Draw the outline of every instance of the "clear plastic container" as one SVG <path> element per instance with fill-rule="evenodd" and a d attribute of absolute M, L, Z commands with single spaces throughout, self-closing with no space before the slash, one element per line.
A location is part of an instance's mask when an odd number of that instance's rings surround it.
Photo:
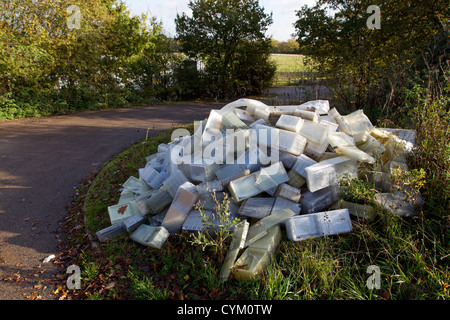
<path fill-rule="evenodd" d="M 131 202 L 110 206 L 108 207 L 108 211 L 110 220 L 112 225 L 123 221 L 132 216 L 132 215 L 139 214 L 139 211 L 135 201 L 129 201 Z"/>
<path fill-rule="evenodd" d="M 192 232 L 199 232 L 204 230 L 203 221 L 202 223 L 203 218 L 200 211 L 198 210 L 191 210 L 182 225 L 182 229 L 183 231 Z M 203 215 L 206 217 L 210 217 L 212 213 L 212 211 L 203 211 Z"/>
<path fill-rule="evenodd" d="M 295 188 L 299 189 L 305 185 L 306 183 L 306 179 L 304 178 L 294 170 L 292 169 L 288 171 L 289 182 L 288 180 L 287 184 Z"/>
<path fill-rule="evenodd" d="M 351 215 L 371 221 L 376 217 L 376 214 L 374 209 L 372 206 L 359 204 L 354 203 L 345 201 L 341 199 L 339 202 L 339 207 L 342 209 L 348 209 L 348 210 L 350 214 Z"/>
<path fill-rule="evenodd" d="M 245 219 L 235 226 L 233 233 L 233 238 L 221 269 L 219 276 L 222 282 L 227 281 L 231 273 L 231 269 L 235 263 L 238 256 L 239 252 L 244 246 L 249 226 L 249 224 Z"/>
<path fill-rule="evenodd" d="M 239 203 L 244 200 L 257 195 L 263 191 L 257 187 L 255 181 L 256 183 L 256 174 L 258 173 L 254 173 L 234 180 L 229 183 L 228 188 L 231 194 L 232 198 L 235 203 Z"/>
<path fill-rule="evenodd" d="M 249 280 L 262 273 L 267 267 L 274 254 L 276 248 L 280 242 L 282 237 L 280 227 L 277 225 L 268 229 L 266 234 L 261 238 L 249 246 L 242 254 L 233 266 L 232 270 L 233 274 L 237 280 Z"/>
<path fill-rule="evenodd" d="M 320 162 L 311 166 L 310 166 L 305 169 L 306 173 L 306 178 L 308 190 L 311 192 L 315 192 L 337 183 L 337 180 L 335 168 L 333 164 L 329 164 Z"/>
<path fill-rule="evenodd" d="M 292 168 L 295 171 L 300 175 L 305 178 L 306 178 L 306 168 L 317 163 L 318 162 L 309 157 L 303 154 L 299 156 L 295 164 Z"/>
<path fill-rule="evenodd" d="M 278 160 L 282 162 L 285 169 L 291 169 L 295 164 L 297 162 L 298 156 L 276 149 L 271 149 L 272 155 L 274 152 L 278 152 Z"/>
<path fill-rule="evenodd" d="M 100 242 L 104 242 L 115 237 L 125 233 L 127 232 L 124 222 L 123 221 L 118 223 L 117 223 L 98 231 L 96 234 L 97 237 Z"/>
<path fill-rule="evenodd" d="M 301 196 L 301 192 L 300 190 L 289 185 L 285 183 L 279 185 L 275 193 L 275 197 L 281 197 L 285 198 L 294 202 L 298 202 L 299 201 Z"/>
<path fill-rule="evenodd" d="M 340 181 L 345 177 L 352 179 L 358 178 L 358 169 L 357 162 L 356 160 L 345 157 L 338 156 L 330 159 L 324 160 L 319 163 L 324 164 L 330 164 L 334 165 L 335 170 L 337 179 L 337 181 Z"/>
<path fill-rule="evenodd" d="M 284 151 L 292 154 L 297 156 L 301 155 L 304 151 L 307 143 L 307 139 L 301 135 L 290 131 L 284 130 L 279 130 L 279 143 L 278 148 L 279 146 L 280 151 Z M 272 148 L 277 146 L 273 145 Z"/>
<path fill-rule="evenodd" d="M 205 126 L 201 139 L 201 144 L 203 148 L 210 143 L 215 140 L 215 138 L 220 131 L 222 126 L 222 114 L 217 110 L 211 110 L 206 123 Z"/>
<path fill-rule="evenodd" d="M 329 133 L 328 127 L 322 124 L 306 120 L 305 120 L 298 133 L 305 137 L 310 141 L 318 144 L 322 144 L 327 137 L 328 131 Z"/>
<path fill-rule="evenodd" d="M 147 207 L 149 208 L 150 212 L 150 213 L 154 215 L 159 213 L 170 204 L 171 204 L 173 198 L 172 197 L 164 188 L 159 188 L 147 201 Z"/>
<path fill-rule="evenodd" d="M 382 155 L 386 150 L 386 149 L 382 143 L 373 137 L 374 136 L 368 135 L 367 140 L 364 144 L 358 146 L 359 149 L 373 156 L 374 157 L 380 158 Z"/>
<path fill-rule="evenodd" d="M 187 216 L 190 211 L 191 211 L 199 196 L 197 191 L 196 186 L 189 182 L 186 182 L 180 186 L 164 219 L 162 224 L 168 231 L 172 233 L 176 233 L 180 231 L 181 227 Z"/>
<path fill-rule="evenodd" d="M 405 195 L 401 191 L 396 193 L 379 193 L 375 194 L 374 199 L 375 203 L 383 207 L 387 210 L 392 212 L 393 214 L 404 217 L 417 216 L 417 212 L 412 201 L 408 202 Z M 421 203 L 423 199 L 421 197 L 420 201 Z"/>
<path fill-rule="evenodd" d="M 244 201 L 241 206 L 238 213 L 242 216 L 253 218 L 261 219 L 267 216 L 271 213 L 272 208 L 276 198 L 249 198 Z"/>
<path fill-rule="evenodd" d="M 245 164 L 224 164 L 215 170 L 215 174 L 218 179 L 221 180 L 225 180 L 229 178 L 229 177 L 241 172 L 246 169 L 244 165 Z"/>
<path fill-rule="evenodd" d="M 148 184 L 143 181 L 133 176 L 130 176 L 124 184 L 123 182 L 123 187 L 135 193 L 136 194 L 142 194 L 150 190 L 150 188 Z"/>
<path fill-rule="evenodd" d="M 333 185 L 315 192 L 307 191 L 302 193 L 302 196 L 300 200 L 301 207 L 303 213 L 310 213 L 319 212 L 328 208 L 332 205 L 333 202 L 339 200 L 340 196 L 340 190 L 338 185 Z"/>
<path fill-rule="evenodd" d="M 297 216 L 292 217 L 286 221 L 286 231 L 288 239 L 292 241 L 299 241 L 307 239 L 352 232 L 352 225 L 348 209 L 342 209 L 336 210 L 315 213 Z"/>
<path fill-rule="evenodd" d="M 145 217 L 139 214 L 136 214 L 132 216 L 123 221 L 123 223 L 127 232 L 132 232 L 147 220 Z"/>
<path fill-rule="evenodd" d="M 289 209 L 285 209 L 275 212 L 268 216 L 260 220 L 251 226 L 250 226 L 247 237 L 246 241 L 245 246 L 246 247 L 252 244 L 266 235 L 269 228 L 285 222 L 289 218 L 295 215 L 293 211 Z"/>
<path fill-rule="evenodd" d="M 294 132 L 299 133 L 304 121 L 302 118 L 290 115 L 281 115 L 276 124 L 276 127 L 286 130 Z"/>
<path fill-rule="evenodd" d="M 196 186 L 197 188 L 197 192 L 200 194 L 204 194 L 213 192 L 219 192 L 223 190 L 224 188 L 221 180 L 212 180 L 214 181 L 210 181 L 202 183 Z"/>
<path fill-rule="evenodd" d="M 183 163 L 179 165 L 180 170 L 193 181 L 201 182 L 205 182 L 213 180 L 216 178 L 215 172 L 220 165 L 212 163 L 213 164 L 208 164 L 204 162 L 200 164 L 192 163 Z"/>
<path fill-rule="evenodd" d="M 257 178 L 255 183 L 258 188 L 263 191 L 267 192 L 272 195 L 275 191 L 278 185 L 288 181 L 289 177 L 282 163 L 283 162 L 278 162 L 268 167 L 261 169 L 257 175 Z"/>
<path fill-rule="evenodd" d="M 355 135 L 360 135 L 367 132 L 369 135 L 372 130 L 373 130 L 373 126 L 369 119 L 368 118 L 364 113 L 362 109 L 361 109 L 343 117 L 348 125 L 350 129 L 352 135 L 355 137 Z"/>
<path fill-rule="evenodd" d="M 305 110 L 301 109 L 298 109 L 294 111 L 293 115 L 301 118 L 307 120 L 318 123 L 319 121 L 318 114 L 314 111 Z"/>
<path fill-rule="evenodd" d="M 153 190 L 141 195 L 136 199 L 135 200 L 139 213 L 144 216 L 150 214 L 151 212 L 150 207 L 149 209 L 148 203 L 149 199 L 158 191 L 156 190 Z"/>
<path fill-rule="evenodd" d="M 164 244 L 169 236 L 169 232 L 163 227 L 155 227 L 143 224 L 142 223 L 129 237 L 134 241 L 146 246 L 148 246 L 157 249 L 161 249 Z"/>
<path fill-rule="evenodd" d="M 295 216 L 301 213 L 301 207 L 299 203 L 295 202 L 292 201 L 282 197 L 276 197 L 275 200 L 271 213 L 272 214 L 281 210 L 285 209 L 289 209 L 293 211 Z"/>
<path fill-rule="evenodd" d="M 229 111 L 222 116 L 222 129 L 247 129 L 249 128 L 233 111 Z"/>
<path fill-rule="evenodd" d="M 189 179 L 179 170 L 178 170 L 174 172 L 163 182 L 163 186 L 172 197 L 175 197 L 175 195 L 181 185 L 186 182 L 189 182 Z"/>

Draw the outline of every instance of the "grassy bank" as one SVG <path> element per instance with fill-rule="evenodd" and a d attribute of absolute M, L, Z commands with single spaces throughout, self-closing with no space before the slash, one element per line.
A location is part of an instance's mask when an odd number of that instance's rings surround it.
<path fill-rule="evenodd" d="M 192 235 L 184 233 L 170 237 L 160 251 L 136 244 L 126 234 L 92 248 L 88 236 L 110 224 L 107 212 L 107 206 L 117 203 L 121 185 L 130 176 L 138 176 L 138 168 L 145 166 L 144 157 L 156 152 L 158 144 L 170 141 L 170 131 L 152 137 L 133 146 L 113 159 L 98 173 L 90 177 L 79 191 L 72 208 L 64 223 L 67 235 L 59 258 L 62 267 L 74 264 L 80 266 L 82 273 L 82 290 L 65 290 L 67 275 L 60 278 L 59 295 L 65 298 L 80 299 L 312 299 L 450 299 L 448 259 L 448 222 L 445 216 L 426 207 L 422 208 L 417 218 L 402 218 L 376 207 L 376 219 L 370 222 L 357 218 L 352 218 L 353 232 L 349 234 L 292 242 L 287 240 L 285 234 L 272 262 L 264 273 L 253 281 L 241 282 L 233 279 L 221 285 L 218 275 L 221 268 L 217 253 L 210 247 L 205 249 L 192 243 Z M 343 185 L 344 198 L 351 201 L 357 200 L 370 203 L 374 193 L 374 186 L 360 180 L 354 180 Z M 369 266 L 377 266 L 380 271 L 380 289 L 369 289 L 367 285 Z M 187 127 L 192 133 L 192 125 Z M 86 210 L 81 209 L 85 202 Z"/>

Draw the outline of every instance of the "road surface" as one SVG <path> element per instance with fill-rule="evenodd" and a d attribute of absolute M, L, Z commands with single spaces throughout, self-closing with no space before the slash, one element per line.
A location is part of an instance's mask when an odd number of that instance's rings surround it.
<path fill-rule="evenodd" d="M 77 114 L 49 117 L 0 121 L 0 299 L 26 299 L 40 282 L 51 277 L 57 268 L 51 263 L 42 264 L 44 258 L 52 254 L 56 254 L 58 221 L 64 217 L 65 207 L 73 198 L 76 189 L 82 180 L 114 155 L 144 138 L 149 128 L 156 131 L 164 131 L 178 125 L 206 118 L 211 109 L 219 109 L 225 104 L 176 104 L 144 107 L 82 112 Z M 43 299 L 51 299 L 55 297 L 49 290 L 43 290 L 44 294 Z"/>

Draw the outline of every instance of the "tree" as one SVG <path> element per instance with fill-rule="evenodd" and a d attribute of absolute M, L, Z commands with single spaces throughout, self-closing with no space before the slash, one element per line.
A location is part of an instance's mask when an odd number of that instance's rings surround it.
<path fill-rule="evenodd" d="M 294 54 L 298 53 L 299 43 L 295 40 L 297 39 L 290 39 L 286 42 L 281 42 L 276 40 L 272 38 L 271 40 L 272 44 L 272 53 L 293 54 Z"/>
<path fill-rule="evenodd" d="M 379 110 L 401 105 L 401 95 L 398 89 L 406 84 L 406 77 L 423 48 L 443 29 L 443 25 L 448 24 L 449 8 L 446 0 L 424 1 L 400 0 L 393 1 L 380 0 L 320 0 L 312 7 L 305 6 L 297 12 L 298 19 L 295 25 L 297 40 L 300 46 L 300 53 L 311 56 L 320 64 L 320 71 L 330 78 L 338 79 L 339 91 L 346 104 L 357 108 L 366 107 L 375 107 Z M 367 22 L 372 13 L 367 13 L 367 8 L 372 5 L 378 5 L 381 10 L 381 29 L 368 29 Z"/>
<path fill-rule="evenodd" d="M 215 96 L 224 97 L 232 97 L 261 92 L 268 84 L 274 75 L 275 67 L 269 60 L 271 49 L 271 40 L 265 34 L 268 27 L 272 22 L 272 14 L 266 14 L 257 0 L 195 0 L 189 2 L 189 6 L 192 11 L 192 18 L 185 14 L 177 15 L 176 22 L 177 37 L 181 44 L 182 50 L 189 58 L 205 60 L 205 71 L 209 81 L 210 89 Z"/>
<path fill-rule="evenodd" d="M 161 26 L 156 20 L 145 15 L 133 17 L 121 0 L 11 0 L 0 2 L 0 119 L 28 115 L 27 108 L 34 114 L 36 109 L 43 110 L 43 114 L 61 111 L 125 104 L 134 96 L 142 93 L 131 90 L 133 84 L 138 84 L 145 89 L 143 93 L 150 95 L 156 93 L 152 89 L 152 75 L 163 71 L 160 50 L 163 41 Z"/>

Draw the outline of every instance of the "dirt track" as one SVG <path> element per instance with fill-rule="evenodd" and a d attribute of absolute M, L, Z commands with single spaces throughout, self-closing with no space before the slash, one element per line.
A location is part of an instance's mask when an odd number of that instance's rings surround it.
<path fill-rule="evenodd" d="M 0 299 L 25 299 L 39 282 L 49 278 L 55 269 L 52 263 L 42 264 L 43 259 L 52 254 L 56 254 L 58 221 L 65 215 L 65 205 L 71 201 L 78 185 L 87 175 L 116 154 L 145 137 L 148 129 L 154 132 L 166 130 L 174 126 L 206 118 L 211 109 L 220 109 L 224 104 L 181 104 L 147 107 L 84 112 L 71 115 L 4 121 L 0 121 Z M 50 299 L 54 298 L 49 289 L 44 291 L 43 299 Z"/>

